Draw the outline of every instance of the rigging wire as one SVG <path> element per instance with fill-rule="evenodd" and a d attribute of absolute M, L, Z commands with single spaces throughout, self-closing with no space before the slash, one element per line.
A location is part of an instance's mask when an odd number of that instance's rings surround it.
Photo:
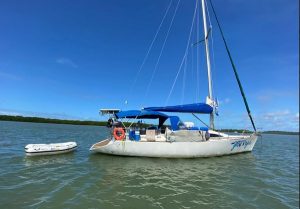
<path fill-rule="evenodd" d="M 197 63 L 197 76 L 196 80 L 197 78 L 196 94 L 196 102 L 199 101 L 200 95 L 200 48 L 198 47 L 196 48 L 197 52 L 197 59 L 196 57 Z M 199 9 L 197 11 L 198 16 L 197 19 L 197 40 L 199 39 L 200 35 L 200 17 L 201 7 L 199 7 Z M 199 4 L 200 4 L 200 0 L 199 0 Z"/>
<path fill-rule="evenodd" d="M 217 23 L 219 29 L 225 46 L 226 50 L 227 53 L 231 63 L 234 73 L 236 79 L 244 102 L 247 112 L 253 127 L 254 131 L 257 132 L 252 116 L 250 110 L 244 91 L 242 87 L 242 85 L 239 78 L 235 65 L 233 61 L 233 59 L 229 50 L 229 48 L 225 39 L 225 37 L 222 30 L 221 26 L 217 17 L 214 7 L 212 3 L 212 0 L 209 0 L 213 13 Z"/>
<path fill-rule="evenodd" d="M 194 64 L 194 51 L 192 47 L 192 49 L 191 52 L 192 50 L 191 57 L 191 61 L 192 65 L 191 63 L 192 75 L 193 78 L 195 73 Z M 195 98 L 196 100 L 196 97 Z"/>
<path fill-rule="evenodd" d="M 182 105 L 184 100 L 185 94 L 185 84 L 186 76 L 187 62 L 187 56 L 185 59 L 184 68 L 183 75 L 183 79 L 182 94 L 181 103 Z"/>
<path fill-rule="evenodd" d="M 212 71 L 212 77 L 211 75 L 212 79 L 211 77 L 212 82 L 212 86 L 214 90 L 214 94 L 217 95 L 217 92 L 215 88 L 214 87 L 214 76 L 215 78 L 214 73 L 215 75 L 214 71 L 218 68 L 216 68 L 215 58 L 214 47 L 213 30 L 211 28 L 211 44 L 212 60 L 212 66 L 213 70 Z"/>
<path fill-rule="evenodd" d="M 208 15 L 207 14 L 210 28 L 212 28 L 212 25 L 209 11 L 208 7 L 207 2 L 208 1 L 204 0 L 206 6 L 206 10 Z"/>
<path fill-rule="evenodd" d="M 196 102 L 197 102 L 200 96 L 200 88 L 199 75 L 200 77 L 199 68 L 199 59 L 200 55 L 199 48 L 198 46 L 196 49 L 196 57 L 197 55 L 196 60 Z M 197 24 L 196 29 L 197 31 L 196 30 L 197 39 L 199 38 L 200 24 L 200 8 L 201 10 L 200 6 L 199 9 L 197 11 Z M 200 0 L 199 0 L 199 4 L 200 4 Z"/>
<path fill-rule="evenodd" d="M 195 114 L 193 112 L 192 114 L 193 116 L 201 122 L 207 127 L 209 128 L 209 126 Z"/>
<path fill-rule="evenodd" d="M 215 88 L 214 87 L 214 80 L 215 76 L 213 75 L 216 75 L 215 70 L 216 70 L 215 59 L 214 47 L 213 30 L 212 23 L 210 14 L 207 2 L 208 1 L 204 0 L 206 8 L 208 18 L 209 26 L 209 32 L 208 36 L 210 36 L 211 37 L 207 37 L 211 44 L 209 44 L 211 55 L 212 53 L 212 63 L 211 78 L 211 82 L 212 88 L 214 92 L 214 97 L 216 97 L 211 99 L 217 103 L 215 103 L 217 106 L 214 106 L 214 110 L 216 115 L 218 116 L 219 114 L 217 109 L 218 104 L 219 105 L 217 100 L 216 98 L 217 92 Z M 216 127 L 216 124 L 217 120 L 214 120 L 214 124 Z"/>
<path fill-rule="evenodd" d="M 147 60 L 151 50 L 152 50 L 153 45 L 156 40 L 161 28 L 166 17 L 169 11 L 172 4 L 173 0 L 170 0 L 170 2 L 161 21 L 152 41 L 149 47 L 143 60 L 141 65 L 140 65 L 139 69 L 131 86 L 129 93 L 131 93 L 136 83 L 140 73 L 143 67 L 146 62 L 146 60 Z"/>
<path fill-rule="evenodd" d="M 167 98 L 165 104 L 167 104 L 173 91 L 175 85 L 182 68 L 183 65 L 186 57 L 187 57 L 188 53 L 188 48 L 189 50 L 191 36 L 194 23 L 195 18 L 198 5 L 198 3 L 196 0 L 195 8 L 192 21 L 192 25 L 191 26 L 189 35 L 187 44 L 184 55 L 181 62 L 180 66 L 175 77 L 171 88 Z"/>
<path fill-rule="evenodd" d="M 210 33 L 209 33 L 211 40 L 210 38 L 211 42 L 211 50 L 210 50 L 212 54 L 212 66 L 211 75 L 212 73 L 211 79 L 212 87 L 214 91 L 214 94 L 217 95 L 215 90 L 214 87 L 214 70 L 216 69 L 215 64 L 215 58 L 214 47 L 213 34 L 212 21 L 211 23 L 210 13 L 208 7 L 207 1 L 205 0 L 206 9 L 209 23 L 209 29 Z"/>
<path fill-rule="evenodd" d="M 173 24 L 175 17 L 177 13 L 178 8 L 181 0 L 178 0 L 175 10 L 170 23 L 168 30 L 166 34 L 166 36 L 163 43 L 160 53 L 158 57 L 158 59 L 155 65 L 154 71 L 152 73 L 151 78 L 148 84 L 145 95 L 144 94 L 144 99 L 146 98 L 149 92 L 152 82 L 157 71 L 161 56 L 162 56 L 167 40 Z"/>

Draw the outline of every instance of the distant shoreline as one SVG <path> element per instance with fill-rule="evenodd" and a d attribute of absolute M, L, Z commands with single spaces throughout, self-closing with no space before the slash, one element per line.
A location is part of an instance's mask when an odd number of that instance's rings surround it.
<path fill-rule="evenodd" d="M 90 121 L 74 120 L 54 119 L 50 118 L 34 117 L 16 116 L 6 115 L 0 115 L 0 121 L 7 121 L 24 122 L 43 123 L 61 124 L 78 125 L 89 125 L 102 126 L 106 126 L 108 122 L 104 121 Z M 281 131 L 264 131 L 260 133 L 267 134 L 274 134 L 293 135 L 299 135 L 299 132 Z M 250 133 L 252 132 L 248 130 L 230 129 L 221 129 L 217 131 L 219 131 L 233 133 Z"/>
<path fill-rule="evenodd" d="M 89 121 L 73 120 L 55 119 L 50 118 L 34 117 L 17 116 L 5 115 L 0 115 L 0 121 L 9 121 L 24 122 L 43 123 L 63 124 L 80 125 L 91 125 L 102 126 L 106 126 L 107 122 L 105 121 Z"/>

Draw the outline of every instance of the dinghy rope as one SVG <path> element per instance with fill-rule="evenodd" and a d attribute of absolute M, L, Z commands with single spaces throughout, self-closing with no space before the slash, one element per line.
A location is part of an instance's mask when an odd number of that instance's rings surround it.
<path fill-rule="evenodd" d="M 252 116 L 250 110 L 243 88 L 241 83 L 232 57 L 224 35 L 220 24 L 218 19 L 213 5 L 212 0 L 209 0 L 213 13 L 217 23 L 219 29 L 224 43 L 225 47 L 231 63 L 236 79 L 244 102 L 247 112 L 252 124 L 254 131 L 257 132 L 256 129 Z"/>

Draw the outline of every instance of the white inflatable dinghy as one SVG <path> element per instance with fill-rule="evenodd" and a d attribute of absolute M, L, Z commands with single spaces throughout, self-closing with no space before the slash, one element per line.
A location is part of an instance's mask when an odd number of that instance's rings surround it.
<path fill-rule="evenodd" d="M 46 155 L 51 155 L 65 153 L 70 152 L 76 149 L 77 147 L 77 143 L 75 142 L 64 142 L 66 143 L 61 143 L 43 144 L 29 144 L 25 146 L 25 151 L 27 156 Z"/>

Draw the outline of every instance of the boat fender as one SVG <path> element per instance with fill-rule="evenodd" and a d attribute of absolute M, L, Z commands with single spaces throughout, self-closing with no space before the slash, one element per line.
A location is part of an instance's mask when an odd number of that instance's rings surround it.
<path fill-rule="evenodd" d="M 109 118 L 111 119 L 108 119 L 106 127 L 107 126 L 109 128 L 111 128 L 113 124 L 113 119 Z"/>
<path fill-rule="evenodd" d="M 210 133 L 207 131 L 206 130 L 205 137 L 206 141 L 208 141 L 210 137 Z"/>
<path fill-rule="evenodd" d="M 114 128 L 113 133 L 114 138 L 117 140 L 123 140 L 125 136 L 125 132 L 123 128 Z"/>

